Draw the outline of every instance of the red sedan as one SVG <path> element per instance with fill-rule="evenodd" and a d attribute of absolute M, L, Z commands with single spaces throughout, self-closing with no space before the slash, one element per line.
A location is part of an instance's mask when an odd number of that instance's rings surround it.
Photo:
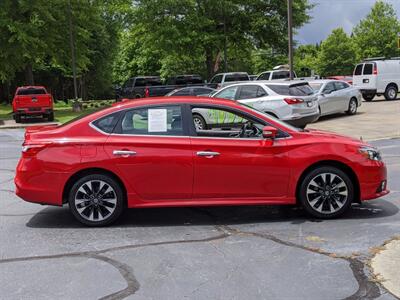
<path fill-rule="evenodd" d="M 386 187 L 386 168 L 378 151 L 364 142 L 327 132 L 294 128 L 270 116 L 234 101 L 213 98 L 185 97 L 168 97 L 149 100 L 128 101 L 100 111 L 60 126 L 31 127 L 27 129 L 15 180 L 17 195 L 29 202 L 60 206 L 68 202 L 72 214 L 82 223 L 93 226 L 105 225 L 117 220 L 124 208 L 147 207 L 229 205 L 301 204 L 308 213 L 319 218 L 332 218 L 343 214 L 353 202 L 359 202 L 383 196 L 389 192 Z M 198 111 L 212 119 L 213 126 L 200 130 L 193 124 L 193 114 Z"/>

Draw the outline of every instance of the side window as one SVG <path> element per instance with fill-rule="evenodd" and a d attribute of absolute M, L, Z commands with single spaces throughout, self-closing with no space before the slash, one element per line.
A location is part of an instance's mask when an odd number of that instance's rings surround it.
<path fill-rule="evenodd" d="M 349 85 L 348 84 L 344 82 L 339 81 L 334 83 L 335 85 L 335 89 L 337 90 L 341 90 L 349 87 Z"/>
<path fill-rule="evenodd" d="M 366 63 L 364 67 L 363 74 L 364 75 L 372 75 L 373 71 L 373 64 L 369 63 Z"/>
<path fill-rule="evenodd" d="M 207 95 L 211 93 L 212 91 L 211 89 L 203 88 L 194 88 L 193 90 L 193 94 L 196 95 Z"/>
<path fill-rule="evenodd" d="M 110 115 L 106 116 L 94 121 L 92 124 L 98 129 L 106 133 L 112 133 L 119 119 L 120 113 L 121 112 L 117 112 Z"/>
<path fill-rule="evenodd" d="M 261 97 L 269 95 L 268 94 L 263 88 L 259 86 L 257 90 L 257 97 Z"/>
<path fill-rule="evenodd" d="M 221 83 L 222 79 L 222 75 L 217 75 L 213 77 L 211 81 L 211 83 Z"/>
<path fill-rule="evenodd" d="M 235 100 L 235 97 L 238 87 L 236 86 L 232 87 L 230 87 L 223 90 L 215 95 L 214 97 L 227 99 L 234 100 Z"/>
<path fill-rule="evenodd" d="M 333 92 L 334 91 L 335 91 L 334 83 L 332 82 L 328 82 L 330 83 L 327 83 L 323 91 L 323 93 L 328 94 Z"/>
<path fill-rule="evenodd" d="M 192 112 L 194 124 L 197 136 L 206 137 L 236 138 L 253 138 L 258 139 L 262 138 L 262 130 L 265 125 L 237 112 L 227 110 L 217 107 L 193 107 Z"/>
<path fill-rule="evenodd" d="M 361 75 L 362 73 L 363 64 L 358 64 L 355 69 L 354 71 L 354 75 Z"/>
<path fill-rule="evenodd" d="M 173 94 L 173 96 L 184 96 L 191 95 L 191 89 L 189 88 L 186 88 L 182 89 Z"/>
<path fill-rule="evenodd" d="M 120 125 L 120 134 L 126 134 L 151 135 L 182 135 L 184 134 L 182 122 L 182 114 L 180 106 L 169 106 L 165 107 L 153 107 L 129 110 L 130 111 L 125 112 Z"/>
<path fill-rule="evenodd" d="M 137 78 L 135 82 L 135 87 L 140 87 L 145 86 L 145 79 L 143 78 Z"/>
<path fill-rule="evenodd" d="M 257 98 L 258 90 L 259 87 L 256 85 L 247 85 L 243 86 L 240 86 L 239 94 L 237 98 L 238 99 L 248 99 Z"/>
<path fill-rule="evenodd" d="M 237 81 L 234 75 L 226 75 L 224 81 L 225 82 L 232 82 Z"/>
<path fill-rule="evenodd" d="M 272 79 L 284 79 L 289 78 L 289 71 L 277 71 L 272 73 Z"/>
<path fill-rule="evenodd" d="M 261 74 L 257 80 L 269 80 L 270 74 L 270 72 L 265 73 Z"/>

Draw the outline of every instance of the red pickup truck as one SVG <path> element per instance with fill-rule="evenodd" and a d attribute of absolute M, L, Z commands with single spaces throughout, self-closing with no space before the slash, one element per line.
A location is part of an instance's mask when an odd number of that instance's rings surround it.
<path fill-rule="evenodd" d="M 17 88 L 12 104 L 13 108 L 13 113 L 16 123 L 20 123 L 22 116 L 41 116 L 46 118 L 50 121 L 54 121 L 53 102 L 52 95 L 47 92 L 43 86 L 23 86 Z"/>

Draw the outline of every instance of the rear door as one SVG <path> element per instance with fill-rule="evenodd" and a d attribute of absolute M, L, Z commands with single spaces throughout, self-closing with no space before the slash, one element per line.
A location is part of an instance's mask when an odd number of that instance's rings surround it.
<path fill-rule="evenodd" d="M 336 89 L 335 83 L 336 82 L 332 81 L 326 84 L 322 91 L 322 93 L 321 97 L 319 101 L 319 105 L 321 110 L 321 114 L 325 115 L 326 114 L 330 114 L 334 113 L 338 110 L 337 106 L 340 99 L 338 93 Z"/>
<path fill-rule="evenodd" d="M 374 73 L 374 69 L 376 69 L 376 62 L 368 62 L 366 63 L 357 65 L 354 72 L 353 81 L 353 86 L 360 89 L 375 90 L 376 90 L 376 74 L 372 74 Z"/>
<path fill-rule="evenodd" d="M 126 110 L 116 127 L 115 132 L 109 136 L 104 148 L 110 159 L 118 168 L 130 185 L 131 189 L 144 201 L 148 200 L 179 199 L 188 199 L 192 197 L 193 174 L 193 160 L 190 142 L 183 114 L 184 106 L 176 105 L 169 105 L 165 106 L 155 106 Z"/>

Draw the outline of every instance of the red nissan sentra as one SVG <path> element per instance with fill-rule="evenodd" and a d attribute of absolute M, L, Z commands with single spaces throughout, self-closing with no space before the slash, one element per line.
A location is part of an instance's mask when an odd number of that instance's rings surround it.
<path fill-rule="evenodd" d="M 98 226 L 109 224 L 117 219 L 125 208 L 147 207 L 229 205 L 301 204 L 308 213 L 318 218 L 332 218 L 343 214 L 353 203 L 380 197 L 389 193 L 386 184 L 387 177 L 386 168 L 378 150 L 361 141 L 327 132 L 294 128 L 270 116 L 234 101 L 213 98 L 185 97 L 170 97 L 130 101 L 97 112 L 61 126 L 29 127 L 26 132 L 21 157 L 18 165 L 15 180 L 17 195 L 29 202 L 60 206 L 68 202 L 72 214 L 85 225 Z M 207 121 L 208 126 L 198 129 L 192 119 L 201 114 Z"/>

